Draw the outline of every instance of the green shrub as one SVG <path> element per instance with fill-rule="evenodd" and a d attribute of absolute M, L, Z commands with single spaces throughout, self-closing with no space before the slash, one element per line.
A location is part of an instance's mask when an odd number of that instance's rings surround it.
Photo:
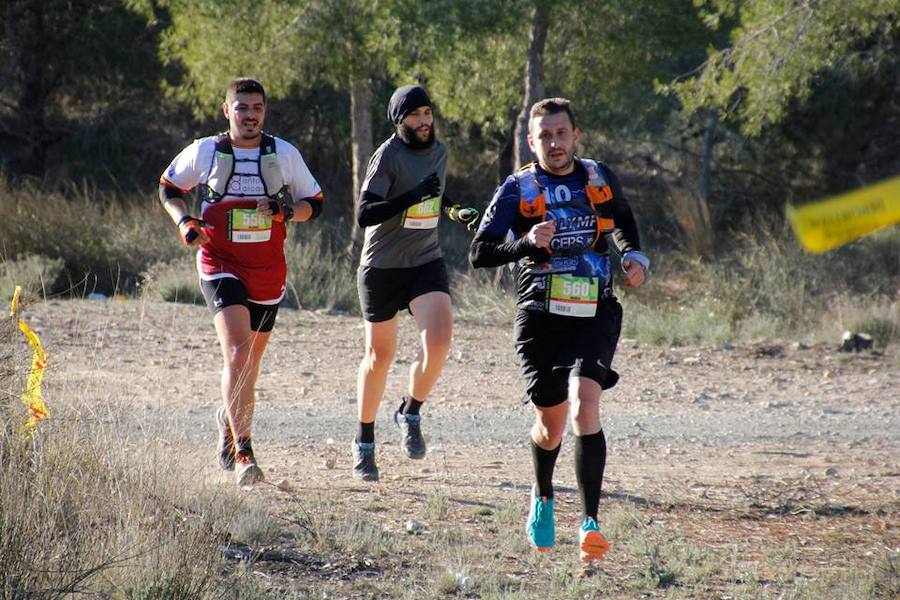
<path fill-rule="evenodd" d="M 141 281 L 139 287 L 144 297 L 148 299 L 191 304 L 206 304 L 199 286 L 199 280 L 194 258 L 190 253 L 168 262 L 161 262 L 153 264 L 141 274 Z"/>
<path fill-rule="evenodd" d="M 89 186 L 48 189 L 26 181 L 12 185 L 0 179 L 0 237 L 5 255 L 12 257 L 36 255 L 63 262 L 61 275 L 45 292 L 52 294 L 68 292 L 78 296 L 95 291 L 110 295 L 120 292 L 134 292 L 143 271 L 153 264 L 176 257 L 180 251 L 176 230 L 156 199 L 139 194 L 128 196 L 111 194 Z"/>
<path fill-rule="evenodd" d="M 53 289 L 64 267 L 64 261 L 58 258 L 54 259 L 38 255 L 27 255 L 14 260 L 0 261 L 0 299 L 9 302 L 13 296 L 16 286 L 22 286 L 23 299 L 36 298 L 45 298 L 49 290 Z"/>
<path fill-rule="evenodd" d="M 345 252 L 343 243 L 334 227 L 329 225 L 300 224 L 291 226 L 285 248 L 285 253 L 288 266 L 288 287 L 284 305 L 294 308 L 301 307 L 310 309 L 323 308 L 358 313 L 358 298 L 356 286 L 356 261 Z"/>

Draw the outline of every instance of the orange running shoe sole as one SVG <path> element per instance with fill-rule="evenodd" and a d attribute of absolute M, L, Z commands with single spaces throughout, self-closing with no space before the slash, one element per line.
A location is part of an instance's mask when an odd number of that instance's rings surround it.
<path fill-rule="evenodd" d="M 603 559 L 610 549 L 610 545 L 603 535 L 598 531 L 589 531 L 585 536 L 581 543 L 581 558 L 583 561 L 594 560 L 599 560 Z"/>

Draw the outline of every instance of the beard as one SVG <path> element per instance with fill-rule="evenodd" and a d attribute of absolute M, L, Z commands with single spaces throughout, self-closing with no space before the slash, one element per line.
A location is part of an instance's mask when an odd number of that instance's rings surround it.
<path fill-rule="evenodd" d="M 241 124 L 240 129 L 240 137 L 245 140 L 253 140 L 261 136 L 261 132 L 262 130 L 258 122 L 255 124 L 251 125 L 244 123 Z"/>
<path fill-rule="evenodd" d="M 434 144 L 435 138 L 435 132 L 434 125 L 430 126 L 428 136 L 424 141 L 420 140 L 415 130 L 401 123 L 398 127 L 398 135 L 404 143 L 405 143 L 413 149 L 425 149 L 430 147 Z"/>

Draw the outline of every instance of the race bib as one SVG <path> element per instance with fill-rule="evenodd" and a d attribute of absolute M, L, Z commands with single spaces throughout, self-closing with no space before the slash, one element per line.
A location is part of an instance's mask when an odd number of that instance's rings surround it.
<path fill-rule="evenodd" d="M 269 241 L 271 237 L 271 217 L 259 213 L 254 209 L 231 209 L 228 213 L 228 239 L 233 242 L 242 243 L 255 243 Z"/>
<path fill-rule="evenodd" d="M 596 313 L 596 308 L 599 296 L 600 279 L 596 277 L 578 276 L 559 274 L 552 274 L 548 308 L 550 313 L 568 316 L 581 317 L 593 317 Z"/>
<path fill-rule="evenodd" d="M 409 229 L 432 229 L 437 227 L 439 219 L 441 206 L 441 198 L 437 196 L 422 201 L 410 207 L 404 212 L 403 221 L 403 227 Z"/>

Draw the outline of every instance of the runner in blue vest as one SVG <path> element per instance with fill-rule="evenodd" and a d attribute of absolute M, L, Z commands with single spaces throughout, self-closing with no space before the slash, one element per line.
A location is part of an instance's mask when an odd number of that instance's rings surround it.
<path fill-rule="evenodd" d="M 474 267 L 493 267 L 518 261 L 518 310 L 515 320 L 515 338 L 528 398 L 533 403 L 536 417 L 530 436 L 536 483 L 532 488 L 526 534 L 537 551 L 548 552 L 555 542 L 552 476 L 571 406 L 571 420 L 575 438 L 575 468 L 584 514 L 578 534 L 582 560 L 601 559 L 610 547 L 600 530 L 598 508 L 606 457 L 606 443 L 600 419 L 600 392 L 615 385 L 619 377 L 611 366 L 620 331 L 622 310 L 612 290 L 608 240 L 621 255 L 626 287 L 642 286 L 650 260 L 641 252 L 637 227 L 616 176 L 605 164 L 574 156 L 579 133 L 569 101 L 558 97 L 538 101 L 530 110 L 528 143 L 538 160 L 509 176 L 494 194 L 471 246 L 470 259 Z"/>

